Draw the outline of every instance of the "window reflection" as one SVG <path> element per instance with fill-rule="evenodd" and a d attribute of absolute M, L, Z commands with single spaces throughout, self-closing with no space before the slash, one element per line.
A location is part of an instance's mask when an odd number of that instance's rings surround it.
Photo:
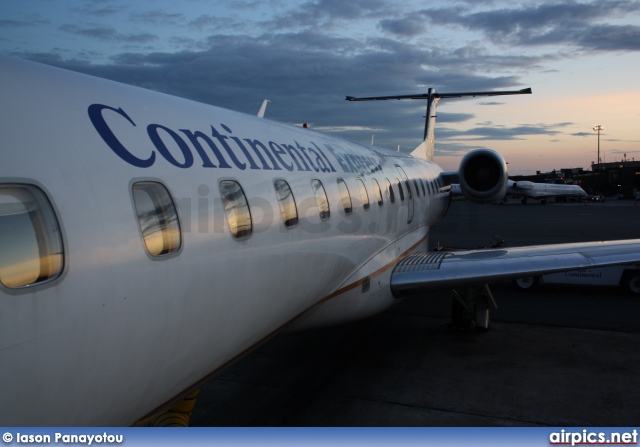
<path fill-rule="evenodd" d="M 405 180 L 406 189 L 407 191 L 407 195 L 409 199 L 410 200 L 414 199 L 413 198 L 409 180 Z"/>
<path fill-rule="evenodd" d="M 397 184 L 400 197 L 401 201 L 404 201 L 404 192 L 402 186 L 402 185 L 399 179 L 396 179 Z"/>
<path fill-rule="evenodd" d="M 361 179 L 357 179 L 357 181 L 360 193 L 363 206 L 364 209 L 367 210 L 370 208 L 368 193 L 365 186 L 363 181 Z"/>
<path fill-rule="evenodd" d="M 315 197 L 319 212 L 319 215 L 322 220 L 328 219 L 330 217 L 330 213 L 329 204 L 325 189 L 320 181 L 314 178 L 311 182 L 312 190 Z"/>
<path fill-rule="evenodd" d="M 133 198 L 139 225 L 147 251 L 153 256 L 161 256 L 177 251 L 181 244 L 181 236 L 177 213 L 172 199 L 168 191 L 162 184 L 153 182 L 138 182 L 133 185 Z"/>
<path fill-rule="evenodd" d="M 343 208 L 346 214 L 350 214 L 352 211 L 352 204 L 350 194 L 348 188 L 346 184 L 343 179 L 338 179 L 337 181 L 341 196 Z"/>
<path fill-rule="evenodd" d="M 383 205 L 383 198 L 381 189 L 379 184 L 377 180 L 372 178 L 373 182 L 374 190 L 376 197 L 378 205 L 381 206 Z"/>
<path fill-rule="evenodd" d="M 242 189 L 238 183 L 234 181 L 225 180 L 220 182 L 219 187 L 231 234 L 235 238 L 242 238 L 251 235 L 252 231 L 252 224 L 250 212 L 246 197 Z"/>
<path fill-rule="evenodd" d="M 274 183 L 275 192 L 278 200 L 283 221 L 286 227 L 290 227 L 295 226 L 298 222 L 297 208 L 293 194 L 287 182 L 283 180 L 275 180 Z"/>
<path fill-rule="evenodd" d="M 387 184 L 387 188 L 390 202 L 393 203 L 395 202 L 395 195 L 392 186 L 391 182 L 387 179 L 385 179 Z"/>
<path fill-rule="evenodd" d="M 63 247 L 58 224 L 49 201 L 39 188 L 28 185 L 8 184 L 0 186 L 0 283 L 9 288 L 17 288 L 32 285 L 54 279 L 60 275 L 63 267 Z"/>

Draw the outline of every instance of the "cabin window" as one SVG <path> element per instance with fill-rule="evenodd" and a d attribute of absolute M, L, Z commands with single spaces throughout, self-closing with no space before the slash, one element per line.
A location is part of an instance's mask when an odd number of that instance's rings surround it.
<path fill-rule="evenodd" d="M 391 182 L 387 179 L 385 179 L 387 184 L 387 189 L 390 203 L 395 203 L 395 195 L 392 186 Z"/>
<path fill-rule="evenodd" d="M 426 190 L 425 189 L 425 181 L 422 179 L 420 179 L 420 183 L 423 193 L 424 196 L 428 195 L 427 194 Z"/>
<path fill-rule="evenodd" d="M 381 206 L 383 205 L 383 198 L 381 189 L 379 184 L 377 180 L 376 179 L 372 179 L 374 190 L 376 197 L 378 205 Z"/>
<path fill-rule="evenodd" d="M 316 198 L 316 202 L 319 210 L 319 215 L 322 220 L 326 220 L 330 217 L 330 213 L 329 202 L 327 197 L 326 192 L 320 180 L 314 179 L 311 182 L 313 193 Z"/>
<path fill-rule="evenodd" d="M 348 188 L 346 184 L 343 179 L 338 179 L 337 182 L 340 191 L 343 208 L 346 214 L 352 214 L 352 204 L 350 194 Z"/>
<path fill-rule="evenodd" d="M 228 180 L 224 180 L 219 183 L 219 188 L 229 227 L 232 236 L 237 239 L 246 238 L 252 234 L 252 221 L 250 211 L 246 197 L 241 187 L 236 181 Z"/>
<path fill-rule="evenodd" d="M 367 210 L 370 208 L 368 193 L 365 186 L 363 181 L 361 179 L 357 179 L 357 181 L 363 206 L 364 209 Z"/>
<path fill-rule="evenodd" d="M 175 206 L 170 194 L 164 185 L 154 182 L 138 182 L 132 186 L 133 200 L 140 229 L 146 249 L 151 256 L 160 256 L 169 254 L 178 250 L 181 245 L 181 231 Z"/>
<path fill-rule="evenodd" d="M 61 274 L 63 267 L 63 246 L 59 226 L 51 205 L 43 191 L 34 186 L 17 184 L 0 185 L 0 283 L 7 288 L 18 288 L 34 285 L 55 279 Z"/>
<path fill-rule="evenodd" d="M 407 195 L 409 199 L 410 200 L 414 199 L 413 198 L 409 180 L 405 180 L 405 182 L 404 182 L 406 186 L 407 191 Z"/>
<path fill-rule="evenodd" d="M 402 186 L 402 185 L 399 179 L 396 179 L 397 184 L 400 197 L 401 201 L 404 201 L 404 192 Z"/>
<path fill-rule="evenodd" d="M 296 203 L 292 192 L 288 183 L 283 180 L 275 180 L 274 185 L 276 196 L 278 200 L 282 217 L 285 227 L 294 227 L 298 222 L 298 217 Z"/>
<path fill-rule="evenodd" d="M 420 197 L 420 193 L 418 183 L 415 179 L 413 179 L 414 187 L 415 185 L 416 194 L 418 198 Z"/>

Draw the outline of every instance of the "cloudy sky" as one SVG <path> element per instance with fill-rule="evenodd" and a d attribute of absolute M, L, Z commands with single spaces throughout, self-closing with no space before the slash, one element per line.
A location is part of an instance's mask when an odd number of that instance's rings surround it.
<path fill-rule="evenodd" d="M 441 92 L 533 88 L 534 95 L 441 101 L 438 110 L 436 158 L 445 169 L 456 169 L 461 156 L 472 148 L 487 147 L 500 151 L 507 158 L 511 175 L 569 167 L 588 167 L 597 157 L 597 136 L 592 127 L 602 123 L 601 154 L 603 161 L 619 161 L 625 156 L 640 160 L 640 1 L 601 0 L 597 1 L 403 0 L 218 0 L 3 0 L 0 16 L 0 52 L 159 91 L 252 114 L 256 114 L 264 98 L 270 100 L 266 118 L 291 123 L 308 122 L 311 127 L 364 143 L 374 142 L 379 146 L 410 151 L 421 142 L 425 105 L 420 101 L 348 103 L 344 95 L 362 96 L 423 93 L 431 86 Z"/>

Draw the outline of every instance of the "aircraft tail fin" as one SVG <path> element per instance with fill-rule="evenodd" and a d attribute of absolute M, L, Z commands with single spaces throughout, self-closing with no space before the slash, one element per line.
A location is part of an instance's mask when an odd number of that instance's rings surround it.
<path fill-rule="evenodd" d="M 347 101 L 364 101 L 414 99 L 418 99 L 427 100 L 427 105 L 423 141 L 411 154 L 412 156 L 429 160 L 433 159 L 435 151 L 435 132 L 436 110 L 438 102 L 441 98 L 453 98 L 469 96 L 473 97 L 480 96 L 495 96 L 525 94 L 532 94 L 531 88 L 512 91 L 497 91 L 475 92 L 451 93 L 438 93 L 434 88 L 429 88 L 427 93 L 414 95 L 403 95 L 359 98 L 350 96 L 345 97 Z"/>

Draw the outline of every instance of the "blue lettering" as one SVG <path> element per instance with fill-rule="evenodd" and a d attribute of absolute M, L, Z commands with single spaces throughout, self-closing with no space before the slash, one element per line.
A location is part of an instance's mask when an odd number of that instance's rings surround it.
<path fill-rule="evenodd" d="M 193 156 L 186 143 L 181 139 L 179 135 L 167 127 L 157 124 L 151 124 L 147 126 L 147 133 L 160 154 L 170 163 L 175 166 L 181 168 L 188 168 L 192 166 L 194 161 Z M 158 133 L 158 129 L 164 130 L 177 144 L 184 157 L 184 163 L 178 162 L 169 151 Z"/>
<path fill-rule="evenodd" d="M 357 155 L 353 155 L 353 161 L 360 173 L 365 174 L 366 172 L 366 167 L 361 156 Z"/>
<path fill-rule="evenodd" d="M 310 171 L 306 163 L 298 151 L 294 146 L 290 145 L 284 145 L 285 148 L 288 152 L 290 156 L 298 168 L 299 171 Z M 295 152 L 300 160 L 304 165 L 305 169 L 302 169 L 302 168 L 298 162 L 297 158 L 294 156 L 293 152 Z"/>
<path fill-rule="evenodd" d="M 297 141 L 295 142 L 297 147 L 303 154 L 306 158 L 310 165 L 311 165 L 315 172 L 318 172 L 319 170 L 313 163 L 309 157 L 306 152 L 306 148 L 302 147 Z"/>
<path fill-rule="evenodd" d="M 369 157 L 364 156 L 360 156 L 361 159 L 364 164 L 366 170 L 367 168 L 368 170 L 369 173 L 373 172 L 371 160 Z"/>
<path fill-rule="evenodd" d="M 258 149 L 259 146 L 262 149 L 269 159 L 273 165 L 273 170 L 282 170 L 278 165 L 273 157 L 264 144 L 257 140 L 252 140 L 248 138 L 245 140 L 252 148 L 263 165 L 263 170 L 271 170 L 271 169 L 266 162 Z"/>
<path fill-rule="evenodd" d="M 260 169 L 254 161 L 242 143 L 239 138 L 231 136 L 230 138 L 236 142 L 236 143 L 242 151 L 249 162 L 250 166 L 250 169 Z M 231 134 L 232 132 L 230 128 L 223 124 L 221 124 L 221 127 L 226 131 Z"/>
<path fill-rule="evenodd" d="M 199 131 L 193 132 L 186 129 L 179 130 L 184 133 L 189 139 L 200 156 L 203 161 L 203 167 L 210 168 L 215 168 L 216 166 L 211 162 L 202 146 L 198 140 L 200 139 L 204 140 L 217 158 L 220 168 L 232 168 L 226 161 L 213 141 L 205 134 Z"/>
<path fill-rule="evenodd" d="M 316 156 L 316 162 L 319 168 L 322 172 L 330 172 L 330 170 L 326 165 L 322 157 L 312 148 L 307 148 L 307 150 L 311 153 Z"/>
<path fill-rule="evenodd" d="M 242 170 L 246 170 L 246 164 L 239 161 L 232 150 L 229 146 L 225 141 L 228 137 L 220 134 L 213 126 L 211 126 L 212 136 L 217 138 L 220 143 L 225 149 L 235 165 Z M 221 126 L 225 127 L 224 125 Z"/>
<path fill-rule="evenodd" d="M 280 145 L 271 141 L 266 145 L 259 140 L 222 134 L 211 124 L 211 137 L 200 131 L 194 131 L 187 129 L 178 129 L 186 138 L 169 128 L 160 124 L 149 124 L 146 129 L 148 135 L 156 150 L 151 150 L 150 156 L 146 159 L 136 157 L 121 143 L 107 124 L 103 114 L 104 109 L 112 111 L 125 118 L 132 126 L 137 127 L 133 120 L 121 108 L 117 109 L 103 104 L 93 104 L 88 107 L 88 115 L 97 132 L 114 153 L 126 162 L 135 167 L 146 168 L 152 166 L 156 159 L 156 151 L 172 165 L 183 169 L 190 168 L 194 163 L 194 148 L 202 162 L 202 168 L 233 168 L 232 164 L 244 171 L 248 164 L 240 161 L 227 141 L 232 139 L 245 156 L 250 168 L 257 170 L 278 170 L 285 169 L 291 172 L 296 168 L 300 171 L 337 172 L 323 151 L 316 143 L 311 142 L 312 147 L 305 147 L 296 141 L 295 145 L 287 144 Z M 326 142 L 326 147 L 333 155 L 345 172 L 357 172 L 355 165 L 361 169 L 366 165 L 372 166 L 372 159 L 338 152 Z M 182 154 L 182 158 L 176 155 L 175 149 L 171 149 L 167 135 L 173 141 Z M 225 156 L 214 141 L 217 140 L 233 163 L 228 163 Z M 224 124 L 219 125 L 231 135 L 231 129 Z M 209 158 L 212 153 L 216 158 Z M 291 160 L 286 160 L 285 154 Z"/>
<path fill-rule="evenodd" d="M 101 104 L 91 104 L 88 109 L 88 113 L 91 121 L 94 127 L 105 142 L 112 150 L 113 152 L 126 162 L 136 167 L 145 168 L 152 166 L 155 161 L 155 152 L 152 151 L 148 159 L 140 159 L 131 154 L 119 141 L 106 123 L 102 114 L 103 109 L 111 110 L 126 118 L 135 128 L 135 124 L 121 108 L 117 109 Z"/>
<path fill-rule="evenodd" d="M 355 163 L 352 163 L 353 158 L 352 154 L 346 153 L 348 154 L 343 154 L 344 159 L 346 162 L 348 166 L 349 170 L 349 172 L 357 173 L 358 171 L 355 166 Z"/>
<path fill-rule="evenodd" d="M 278 144 L 273 142 L 269 142 L 269 146 L 280 163 L 283 166 L 289 171 L 293 171 L 293 165 L 289 165 L 284 162 L 281 157 L 281 155 L 285 155 L 286 151 L 281 148 Z"/>
<path fill-rule="evenodd" d="M 328 159 L 324 153 L 316 144 L 312 142 L 313 145 L 322 156 L 330 169 L 331 170 L 327 172 L 337 172 Z M 331 151 L 332 149 L 329 145 L 325 144 Z"/>
<path fill-rule="evenodd" d="M 328 144 L 325 143 L 325 147 L 332 153 L 340 165 L 344 172 L 352 172 L 347 165 L 345 165 L 343 158 Z"/>

